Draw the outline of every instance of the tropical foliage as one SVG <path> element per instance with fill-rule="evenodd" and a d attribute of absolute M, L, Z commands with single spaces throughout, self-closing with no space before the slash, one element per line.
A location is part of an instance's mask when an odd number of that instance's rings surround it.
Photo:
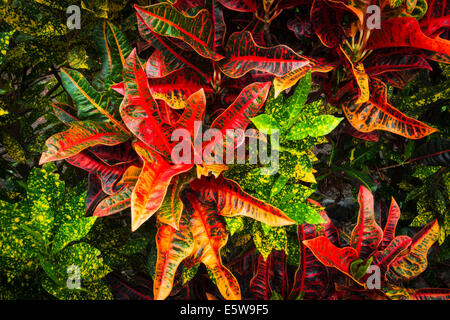
<path fill-rule="evenodd" d="M 269 0 L 81 1 L 81 30 L 66 26 L 68 1 L 3 1 L 0 6 L 0 113 L 1 141 L 0 218 L 0 296 L 4 299 L 30 298 L 87 299 L 405 299 L 448 299 L 450 295 L 448 271 L 450 223 L 448 209 L 450 195 L 449 104 L 449 14 L 445 1 L 393 1 Z"/>

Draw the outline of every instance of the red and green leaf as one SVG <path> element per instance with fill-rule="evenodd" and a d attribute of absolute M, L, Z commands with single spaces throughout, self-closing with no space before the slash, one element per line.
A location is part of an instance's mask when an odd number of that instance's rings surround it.
<path fill-rule="evenodd" d="M 383 21 L 383 27 L 380 29 L 373 29 L 367 44 L 367 49 L 379 49 L 395 47 L 409 47 L 428 50 L 448 55 L 450 55 L 450 41 L 438 37 L 432 38 L 425 35 L 421 30 L 419 23 L 415 18 L 409 17 L 398 17 Z"/>
<path fill-rule="evenodd" d="M 386 85 L 372 77 L 370 84 L 370 99 L 366 103 L 356 104 L 355 102 L 357 98 L 349 99 L 342 105 L 345 115 L 352 126 L 359 131 L 364 132 L 370 132 L 374 130 L 383 130 L 398 134 L 411 139 L 420 139 L 436 131 L 436 130 L 417 120 L 408 117 L 395 108 L 388 102 Z"/>
<path fill-rule="evenodd" d="M 382 249 L 386 248 L 393 239 L 394 239 L 395 235 L 396 226 L 401 214 L 400 209 L 397 203 L 394 198 L 392 198 L 386 223 L 383 233 L 383 238 L 380 244 L 380 249 Z"/>
<path fill-rule="evenodd" d="M 123 187 L 120 183 L 121 178 L 128 167 L 128 164 L 117 165 L 111 166 L 98 159 L 89 153 L 85 151 L 86 152 L 81 152 L 69 158 L 65 159 L 67 162 L 88 172 L 93 175 L 97 176 L 101 183 L 102 188 L 103 192 L 109 195 L 113 195 Z M 95 191 L 98 188 L 94 188 Z"/>
<path fill-rule="evenodd" d="M 99 144 L 113 146 L 124 142 L 129 139 L 129 135 L 118 129 L 114 124 L 106 122 L 101 123 L 92 121 L 85 121 L 81 122 L 68 122 L 69 129 L 63 132 L 55 134 L 46 141 L 47 150 L 41 155 L 40 164 L 43 164 L 47 162 L 65 159 L 73 156 L 88 148 Z"/>
<path fill-rule="evenodd" d="M 219 60 L 224 58 L 213 50 L 214 40 L 214 32 L 212 23 L 207 10 L 201 10 L 193 17 L 185 15 L 177 10 L 168 3 L 160 3 L 143 9 L 135 4 L 138 19 L 149 29 L 154 32 L 163 36 L 172 37 L 183 41 L 193 48 L 197 53 L 206 58 L 214 60 Z"/>
<path fill-rule="evenodd" d="M 426 226 L 418 233 L 413 237 L 408 254 L 401 256 L 392 263 L 386 277 L 387 280 L 393 283 L 397 283 L 409 280 L 418 276 L 427 268 L 428 262 L 427 258 L 428 252 L 431 247 L 439 238 L 439 228 L 438 221 L 435 219 Z"/>
<path fill-rule="evenodd" d="M 361 185 L 358 196 L 359 207 L 360 206 L 357 223 L 352 232 L 350 244 L 355 249 L 359 257 L 366 258 L 377 249 L 382 239 L 383 232 L 376 222 L 374 214 L 374 202 L 372 193 L 368 189 Z"/>
<path fill-rule="evenodd" d="M 120 113 L 123 120 L 131 132 L 149 147 L 163 155 L 167 159 L 171 158 L 170 157 L 172 147 L 169 141 L 173 128 L 162 120 L 158 105 L 152 97 L 146 75 L 136 55 L 136 50 L 133 50 L 127 59 L 123 74 L 124 74 L 125 95 L 120 108 Z"/>
<path fill-rule="evenodd" d="M 309 60 L 302 56 L 296 53 L 290 48 L 284 45 L 280 45 L 272 47 L 263 47 L 256 44 L 250 32 L 246 31 L 233 33 L 228 40 L 226 48 L 226 54 L 227 58 L 219 62 L 220 68 L 225 75 L 232 78 L 237 78 L 241 77 L 251 70 L 255 70 L 265 72 L 280 77 L 291 71 L 302 67 L 309 64 Z"/>
<path fill-rule="evenodd" d="M 75 122 L 80 120 L 75 116 L 76 112 L 73 107 L 70 106 L 62 103 L 54 103 L 52 106 L 54 114 L 59 120 L 65 124 L 67 124 L 70 122 Z"/>
<path fill-rule="evenodd" d="M 242 12 L 256 12 L 257 8 L 257 4 L 256 0 L 216 0 L 219 2 L 225 7 L 228 9 L 235 11 Z"/>
<path fill-rule="evenodd" d="M 213 92 L 212 88 L 208 85 L 203 84 L 199 76 L 191 70 L 184 68 L 172 73 L 166 77 L 160 78 L 149 79 L 149 87 L 154 99 L 164 100 L 169 106 L 175 109 L 184 109 L 186 106 L 186 102 L 191 95 L 200 90 L 203 89 L 206 94 Z"/>
<path fill-rule="evenodd" d="M 384 250 L 377 251 L 373 256 L 373 262 L 380 267 L 383 272 L 386 272 L 389 268 L 390 264 L 399 256 L 403 254 L 408 250 L 411 243 L 411 239 L 407 236 L 399 236 L 394 239 L 386 246 Z"/>
<path fill-rule="evenodd" d="M 108 197 L 101 201 L 95 210 L 93 216 L 99 217 L 103 217 L 112 215 L 120 212 L 130 207 L 131 205 L 131 201 L 132 187 L 126 185 L 124 188 L 115 194 Z"/>
<path fill-rule="evenodd" d="M 266 100 L 271 86 L 271 82 L 256 82 L 245 87 L 233 103 L 213 121 L 211 128 L 220 130 L 225 135 L 227 129 L 241 130 L 245 130 L 250 123 L 250 119 L 254 117 L 262 107 Z"/>
<path fill-rule="evenodd" d="M 189 222 L 184 215 L 180 222 L 179 231 L 171 226 L 163 224 L 159 225 L 156 237 L 157 253 L 157 259 L 153 286 L 154 288 L 154 300 L 161 300 L 168 297 L 172 290 L 175 274 L 179 265 L 185 259 L 191 254 L 194 248 L 194 238 L 190 228 Z"/>
<path fill-rule="evenodd" d="M 78 117 L 82 120 L 110 121 L 118 129 L 124 133 L 122 134 L 128 133 L 128 131 L 121 122 L 113 117 L 109 111 L 109 102 L 105 94 L 101 94 L 91 86 L 84 76 L 79 72 L 74 70 L 61 68 L 60 75 L 62 83 L 65 89 L 70 95 L 74 101 L 78 109 Z"/>
<path fill-rule="evenodd" d="M 314 255 L 312 251 L 307 247 L 303 241 L 313 239 L 318 236 L 316 226 L 305 223 L 297 227 L 297 235 L 299 243 L 299 264 L 295 274 L 292 288 L 289 297 L 291 299 L 296 299 L 301 293 L 304 300 L 309 300 L 320 299 L 325 296 L 329 281 L 329 273 L 325 265 L 320 262 Z"/>

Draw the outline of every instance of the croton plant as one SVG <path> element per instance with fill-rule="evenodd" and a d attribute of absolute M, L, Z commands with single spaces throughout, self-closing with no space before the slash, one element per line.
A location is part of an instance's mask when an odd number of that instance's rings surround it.
<path fill-rule="evenodd" d="M 131 231 L 136 232 L 145 225 L 154 230 L 156 256 L 153 269 L 153 299 L 166 299 L 183 278 L 202 263 L 224 299 L 240 299 L 247 296 L 232 270 L 237 266 L 225 266 L 229 238 L 240 230 L 253 237 L 258 252 L 255 275 L 247 286 L 253 298 L 314 299 L 367 298 L 384 299 L 405 298 L 409 299 L 448 298 L 450 294 L 447 289 L 408 289 L 400 284 L 417 276 L 426 269 L 428 252 L 437 239 L 440 226 L 435 219 L 412 238 L 394 234 L 401 210 L 393 199 L 384 231 L 375 220 L 373 195 L 367 188 L 361 187 L 358 198 L 360 209 L 356 225 L 346 241 L 345 232 L 335 228 L 320 204 L 308 198 L 316 191 L 313 163 L 318 160 L 313 152 L 316 146 L 327 141 L 324 137 L 345 120 L 353 127 L 352 136 L 375 140 L 382 130 L 410 139 L 420 139 L 434 133 L 436 129 L 399 111 L 388 100 L 389 89 L 405 87 L 422 69 L 431 70 L 433 63 L 449 63 L 450 45 L 448 29 L 450 18 L 445 0 L 376 0 L 358 1 L 332 0 L 179 0 L 175 1 L 156 1 L 148 6 L 134 5 L 141 40 L 134 49 L 120 30 L 107 20 L 95 27 L 94 37 L 102 58 L 102 69 L 90 83 L 79 71 L 63 67 L 59 72 L 61 83 L 77 108 L 61 103 L 53 104 L 53 112 L 68 127 L 47 140 L 40 164 L 61 160 L 89 172 L 86 211 L 101 219 L 131 209 Z M 260 175 L 260 165 L 214 163 L 197 155 L 227 151 L 226 145 L 213 139 L 188 148 L 191 160 L 179 164 L 171 157 L 178 144 L 171 137 L 179 129 L 193 136 L 199 133 L 199 123 L 226 136 L 227 130 L 259 129 L 260 133 L 245 136 L 244 140 L 267 141 L 267 130 L 280 131 L 279 171 L 271 175 Z M 299 253 L 298 268 L 291 282 L 287 280 L 286 261 L 296 249 Z M 374 266 L 381 271 L 381 287 L 372 291 L 366 286 Z M 287 36 L 279 39 L 270 30 L 272 22 L 280 17 L 288 17 L 285 29 L 276 33 Z M 295 250 L 287 245 L 288 232 L 297 230 L 298 246 Z M 242 237 L 232 245 L 250 243 Z M 330 114 L 344 114 L 340 119 Z"/>

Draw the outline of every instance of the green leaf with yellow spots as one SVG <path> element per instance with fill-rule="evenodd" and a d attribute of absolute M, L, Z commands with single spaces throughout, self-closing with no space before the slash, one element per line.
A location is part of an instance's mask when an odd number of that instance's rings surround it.
<path fill-rule="evenodd" d="M 51 253 L 54 254 L 61 250 L 70 243 L 81 239 L 85 237 L 92 227 L 96 220 L 96 217 L 85 217 L 74 220 L 70 220 L 59 227 L 53 239 L 52 244 Z"/>
<path fill-rule="evenodd" d="M 0 32 L 0 64 L 2 64 L 4 56 L 6 55 L 9 45 L 11 39 L 15 32 L 15 30 L 10 30 L 12 31 L 4 32 Z"/>
<path fill-rule="evenodd" d="M 308 136 L 315 137 L 323 136 L 328 134 L 337 127 L 343 118 L 338 118 L 331 115 L 321 115 L 314 118 L 309 118 L 293 126 L 287 135 L 286 139 L 291 140 L 302 140 Z"/>
<path fill-rule="evenodd" d="M 82 290 L 74 289 L 69 289 L 67 285 L 63 286 L 59 285 L 47 277 L 43 279 L 41 283 L 43 288 L 50 294 L 61 300 L 112 300 L 113 296 L 107 285 L 105 284 L 103 280 L 99 280 L 91 282 L 86 283 L 81 286 Z"/>
<path fill-rule="evenodd" d="M 86 243 L 82 242 L 83 243 L 78 243 L 71 246 L 67 247 L 57 254 L 55 256 L 55 260 L 59 262 L 57 266 L 58 272 L 60 274 L 67 274 L 67 268 L 71 266 L 77 266 L 80 270 L 81 282 L 91 282 L 102 278 L 112 271 L 108 266 L 104 264 L 100 256 L 100 251 L 97 249 Z"/>
<path fill-rule="evenodd" d="M 436 173 L 440 168 L 439 166 L 423 166 L 416 169 L 412 176 L 417 178 L 420 179 L 424 179 Z"/>
<path fill-rule="evenodd" d="M 187 268 L 184 266 L 183 265 L 182 276 L 182 283 L 183 285 L 190 281 L 194 278 L 197 273 L 200 263 L 189 268 Z"/>
<path fill-rule="evenodd" d="M 224 217 L 227 227 L 228 231 L 230 234 L 230 236 L 233 236 L 236 232 L 240 231 L 244 228 L 245 222 L 244 224 L 244 219 L 245 218 L 237 216 L 239 217 Z"/>
<path fill-rule="evenodd" d="M 254 243 L 256 248 L 262 256 L 266 259 L 270 254 L 274 250 L 286 250 L 287 246 L 287 236 L 285 228 L 281 227 L 266 227 L 264 231 L 261 222 L 254 222 L 253 227 L 252 234 Z"/>

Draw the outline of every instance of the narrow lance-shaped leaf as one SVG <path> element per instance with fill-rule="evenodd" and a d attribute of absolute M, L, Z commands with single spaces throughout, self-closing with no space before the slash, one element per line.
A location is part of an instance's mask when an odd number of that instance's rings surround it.
<path fill-rule="evenodd" d="M 295 221 L 290 218 L 280 210 L 272 206 L 245 193 L 237 183 L 219 176 L 216 180 L 210 177 L 194 180 L 191 184 L 192 189 L 200 193 L 204 201 L 215 202 L 218 214 L 228 217 L 241 216 L 246 216 L 265 223 L 271 226 L 282 226 L 295 224 Z"/>
<path fill-rule="evenodd" d="M 52 106 L 54 114 L 59 120 L 65 124 L 69 123 L 70 122 L 79 121 L 79 119 L 73 114 L 76 114 L 76 110 L 70 106 L 65 104 L 59 103 L 54 103 Z"/>
<path fill-rule="evenodd" d="M 400 257 L 391 264 L 389 272 L 386 275 L 386 279 L 391 282 L 396 283 L 409 280 L 419 275 L 426 269 L 428 264 L 427 257 L 428 252 L 432 245 L 436 242 L 439 237 L 439 227 L 437 218 L 426 226 L 418 233 L 413 237 L 409 253 Z"/>
<path fill-rule="evenodd" d="M 69 158 L 64 159 L 69 163 L 82 169 L 96 176 L 100 179 L 103 192 L 109 195 L 112 195 L 119 191 L 122 186 L 119 181 L 128 166 L 129 165 L 120 165 L 110 166 L 99 160 L 87 152 L 81 152 Z M 93 200 L 96 200 L 97 196 L 101 197 L 100 194 L 93 195 Z M 95 184 L 96 179 L 93 179 L 93 183 Z M 94 188 L 94 194 L 97 189 L 98 188 Z"/>
<path fill-rule="evenodd" d="M 160 35 L 171 37 L 184 41 L 194 49 L 197 53 L 206 58 L 214 60 L 219 60 L 223 58 L 222 56 L 213 51 L 214 33 L 212 23 L 207 10 L 201 10 L 193 17 L 187 16 L 177 10 L 168 3 L 160 3 L 143 9 L 135 5 L 137 16 L 147 28 Z"/>
<path fill-rule="evenodd" d="M 124 78 L 125 96 L 120 107 L 120 113 L 124 122 L 134 135 L 155 151 L 163 155 L 166 159 L 170 158 L 172 148 L 169 141 L 173 128 L 162 120 L 158 105 L 153 98 L 151 94 L 146 75 L 136 55 L 136 50 L 133 50 L 129 57 L 127 58 L 124 70 Z"/>
<path fill-rule="evenodd" d="M 232 78 L 237 78 L 241 77 L 251 70 L 255 70 L 269 73 L 279 77 L 284 75 L 291 71 L 302 67 L 309 64 L 309 60 L 302 56 L 296 53 L 290 48 L 284 45 L 280 45 L 272 47 L 261 47 L 256 44 L 250 32 L 245 31 L 233 33 L 228 40 L 226 48 L 226 54 L 227 58 L 219 62 L 220 68 L 225 75 Z"/>
<path fill-rule="evenodd" d="M 256 272 L 250 281 L 249 286 L 249 290 L 252 294 L 254 299 L 268 300 L 270 299 L 272 290 L 270 286 L 269 276 L 270 260 L 271 256 L 269 255 L 266 260 L 261 254 L 258 257 L 257 263 Z"/>
<path fill-rule="evenodd" d="M 129 135 L 117 129 L 117 128 L 114 124 L 105 122 L 104 123 L 100 123 L 92 121 L 85 121 L 81 122 L 72 122 L 68 123 L 69 129 L 63 132 L 55 134 L 46 141 L 47 150 L 41 155 L 40 164 L 52 161 L 60 160 L 68 158 L 79 153 L 85 149 L 99 144 L 110 145 L 110 146 L 119 144 L 129 139 Z"/>
<path fill-rule="evenodd" d="M 93 216 L 99 217 L 103 217 L 112 215 L 120 212 L 130 207 L 131 203 L 132 187 L 126 185 L 124 188 L 115 194 L 108 197 L 99 203 L 93 214 Z"/>
<path fill-rule="evenodd" d="M 167 298 L 171 292 L 176 271 L 181 262 L 191 254 L 194 247 L 194 239 L 186 216 L 183 216 L 180 222 L 179 231 L 168 225 L 162 224 L 158 226 L 158 231 L 156 236 L 157 254 L 157 258 L 154 281 L 154 300 L 161 300 Z"/>
<path fill-rule="evenodd" d="M 297 235 L 299 243 L 299 263 L 294 278 L 292 289 L 289 296 L 289 299 L 296 299 L 299 295 L 303 293 L 303 299 L 307 300 L 318 299 L 322 298 L 325 295 L 329 280 L 329 274 L 327 268 L 318 260 L 317 260 L 312 252 L 302 241 L 315 238 L 317 235 L 316 227 L 313 225 L 305 223 L 297 227 Z"/>
<path fill-rule="evenodd" d="M 192 255 L 188 259 L 190 264 L 194 265 L 202 262 L 209 270 L 213 275 L 220 292 L 225 299 L 232 300 L 237 300 L 241 299 L 241 293 L 239 284 L 233 275 L 222 263 L 220 252 L 227 242 L 228 236 L 223 218 L 217 215 L 214 206 L 202 204 L 193 193 L 188 193 L 186 197 L 189 203 L 188 209 L 190 214 L 190 228 L 193 234 L 195 244 Z"/>
<path fill-rule="evenodd" d="M 366 103 L 358 104 L 354 103 L 355 99 L 350 99 L 342 105 L 345 115 L 352 126 L 359 131 L 364 132 L 370 132 L 374 130 L 383 130 L 398 134 L 411 139 L 420 139 L 436 131 L 436 129 L 430 127 L 421 122 L 406 116 L 392 106 L 387 99 L 387 90 L 385 85 L 379 80 L 372 78 L 370 84 L 370 91 L 371 97 Z"/>
<path fill-rule="evenodd" d="M 73 99 L 75 102 L 78 109 L 78 117 L 82 120 L 92 120 L 109 121 L 117 127 L 121 131 L 124 133 L 128 133 L 128 131 L 121 122 L 115 119 L 108 111 L 108 102 L 107 97 L 103 94 L 101 94 L 93 88 L 82 74 L 74 70 L 61 68 L 60 75 L 64 87 Z"/>
<path fill-rule="evenodd" d="M 245 87 L 233 103 L 213 121 L 211 128 L 219 129 L 225 135 L 227 129 L 241 130 L 245 130 L 250 122 L 250 118 L 256 115 L 266 100 L 271 86 L 270 82 L 263 83 L 261 82 L 256 82 Z"/>
<path fill-rule="evenodd" d="M 400 209 L 397 203 L 394 198 L 392 198 L 391 203 L 389 210 L 388 216 L 385 227 L 383 233 L 383 238 L 381 243 L 380 244 L 380 249 L 383 249 L 387 247 L 390 242 L 394 239 L 395 235 L 396 226 L 401 214 Z"/>
<path fill-rule="evenodd" d="M 382 230 L 375 221 L 374 212 L 374 206 L 373 195 L 368 189 L 361 185 L 358 196 L 359 207 L 360 206 L 357 223 L 352 232 L 350 242 L 352 247 L 356 249 L 356 251 L 360 257 L 365 258 L 369 256 L 372 252 L 376 250 L 382 239 Z"/>
<path fill-rule="evenodd" d="M 181 199 L 180 194 L 186 184 L 187 185 L 194 177 L 194 172 L 191 171 L 184 174 L 179 175 L 173 178 L 168 188 L 166 196 L 157 213 L 157 220 L 162 223 L 169 225 L 178 230 L 179 226 L 179 223 L 182 213 L 184 207 Z"/>

